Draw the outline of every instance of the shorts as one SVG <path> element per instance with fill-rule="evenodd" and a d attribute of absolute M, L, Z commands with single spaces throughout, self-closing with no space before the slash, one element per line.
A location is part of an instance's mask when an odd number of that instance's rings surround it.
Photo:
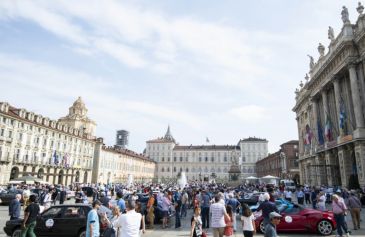
<path fill-rule="evenodd" d="M 168 217 L 168 211 L 162 211 L 162 216 L 164 217 Z"/>

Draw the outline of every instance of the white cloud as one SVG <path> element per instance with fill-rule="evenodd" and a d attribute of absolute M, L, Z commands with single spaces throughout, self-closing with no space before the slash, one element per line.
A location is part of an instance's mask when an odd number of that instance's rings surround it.
<path fill-rule="evenodd" d="M 245 105 L 247 106 L 243 106 L 231 109 L 229 112 L 229 114 L 233 115 L 240 119 L 241 121 L 246 122 L 253 123 L 262 122 L 262 120 L 267 119 L 269 116 L 268 109 L 265 108 L 260 106 L 254 105 Z"/>

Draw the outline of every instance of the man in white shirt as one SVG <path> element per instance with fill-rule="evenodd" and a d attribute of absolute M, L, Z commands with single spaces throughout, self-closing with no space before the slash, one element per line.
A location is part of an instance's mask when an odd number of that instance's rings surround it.
<path fill-rule="evenodd" d="M 121 228 L 121 233 L 122 233 L 120 237 L 139 237 L 140 235 L 140 228 L 142 219 L 142 215 L 141 214 L 136 212 L 135 209 L 135 201 L 129 200 L 128 200 L 127 204 L 126 202 L 127 213 L 122 215 L 119 219 Z"/>
<path fill-rule="evenodd" d="M 213 236 L 216 237 L 223 237 L 224 231 L 224 227 L 226 226 L 224 218 L 226 217 L 228 219 L 229 217 L 226 211 L 224 204 L 220 203 L 221 196 L 219 194 L 215 196 L 215 203 L 211 205 L 210 209 L 211 217 L 211 226 L 213 230 Z"/>

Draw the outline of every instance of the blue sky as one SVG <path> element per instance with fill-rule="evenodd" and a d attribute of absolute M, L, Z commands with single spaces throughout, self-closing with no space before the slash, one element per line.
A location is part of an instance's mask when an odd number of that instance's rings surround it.
<path fill-rule="evenodd" d="M 98 124 L 97 135 L 103 137 L 108 145 L 114 145 L 115 130 L 125 129 L 130 131 L 130 148 L 141 153 L 147 140 L 164 135 L 168 123 L 176 140 L 181 144 L 203 144 L 208 136 L 212 144 L 236 144 L 240 138 L 254 136 L 268 138 L 270 152 L 276 151 L 283 142 L 298 138 L 295 115 L 291 110 L 295 103 L 294 91 L 308 70 L 309 61 L 306 55 L 310 54 L 318 58 L 317 46 L 319 42 L 328 46 L 327 29 L 330 24 L 337 35 L 342 26 L 340 11 L 344 2 L 348 8 L 352 24 L 357 20 L 356 1 L 322 0 L 220 1 L 29 1 L 2 0 L 0 4 L 0 101 L 6 101 L 15 106 L 31 110 L 54 119 L 64 116 L 73 102 L 81 95 L 89 110 L 89 116 Z"/>

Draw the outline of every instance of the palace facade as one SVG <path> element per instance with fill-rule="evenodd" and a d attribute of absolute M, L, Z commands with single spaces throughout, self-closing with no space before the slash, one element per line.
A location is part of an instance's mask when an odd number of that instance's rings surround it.
<path fill-rule="evenodd" d="M 293 110 L 296 114 L 299 138 L 299 157 L 300 179 L 302 184 L 317 185 L 340 185 L 344 187 L 354 188 L 365 185 L 365 124 L 364 120 L 365 102 L 364 60 L 365 56 L 365 16 L 363 12 L 364 8 L 360 2 L 357 10 L 359 14 L 356 23 L 352 24 L 349 20 L 349 14 L 347 8 L 343 6 L 342 15 L 343 26 L 336 38 L 333 29 L 329 26 L 328 37 L 330 41 L 327 52 L 321 43 L 318 47 L 319 57 L 316 63 L 310 55 L 310 67 L 309 76 L 305 76 L 306 82 L 300 84 L 300 89 L 296 89 L 296 104 Z"/>
<path fill-rule="evenodd" d="M 207 181 L 211 179 L 226 181 L 229 179 L 229 171 L 232 165 L 237 165 L 241 172 L 241 178 L 253 175 L 255 175 L 255 164 L 258 159 L 267 156 L 268 150 L 268 142 L 266 139 L 250 138 L 240 140 L 237 145 L 179 145 L 175 140 L 171 134 L 169 126 L 164 137 L 159 138 L 147 141 L 145 154 L 157 163 L 156 171 L 156 178 L 161 181 L 166 180 L 176 179 L 179 173 L 184 172 L 188 180 L 203 180 Z"/>
<path fill-rule="evenodd" d="M 151 181 L 155 174 L 155 162 L 142 155 L 132 151 L 106 147 L 102 138 L 96 138 L 94 135 L 96 123 L 87 117 L 87 109 L 80 96 L 69 109 L 69 114 L 58 120 L 52 120 L 43 116 L 24 109 L 14 107 L 5 102 L 0 102 L 0 184 L 7 184 L 9 180 L 28 175 L 38 177 L 51 184 L 61 184 L 68 185 L 74 183 L 112 183 L 125 181 L 128 176 L 133 176 L 134 181 Z"/>

